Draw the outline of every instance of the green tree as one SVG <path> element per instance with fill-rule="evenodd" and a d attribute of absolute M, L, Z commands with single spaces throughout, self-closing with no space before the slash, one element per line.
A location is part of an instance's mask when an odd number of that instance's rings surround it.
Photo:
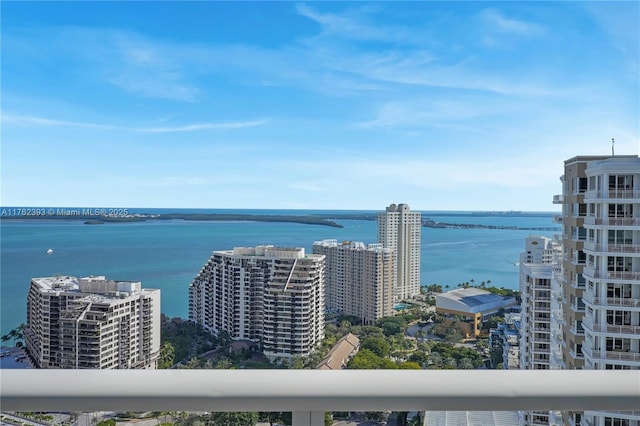
<path fill-rule="evenodd" d="M 403 334 L 405 329 L 407 325 L 407 321 L 405 317 L 400 315 L 390 317 L 384 317 L 378 320 L 376 324 L 378 327 L 382 328 L 383 334 L 386 336 L 391 336 L 399 334 Z"/>
<path fill-rule="evenodd" d="M 26 327 L 26 324 L 20 324 L 20 325 L 13 329 L 7 334 L 2 336 L 1 338 L 2 342 L 6 342 L 11 339 L 13 340 L 13 346 L 22 346 L 21 344 L 19 345 L 16 344 L 16 341 L 22 341 L 24 338 L 24 331 Z"/>
<path fill-rule="evenodd" d="M 274 426 L 276 424 L 292 425 L 292 412 L 260 412 L 258 415 L 260 421 L 264 421 L 269 422 L 270 426 Z"/>
<path fill-rule="evenodd" d="M 400 364 L 398 365 L 399 369 L 413 369 L 418 370 L 422 369 L 421 365 L 419 363 L 411 361 L 407 361 Z"/>
<path fill-rule="evenodd" d="M 293 356 L 295 357 L 292 357 L 290 368 L 293 369 L 303 369 L 304 367 L 304 360 L 302 357 L 298 356 Z"/>
<path fill-rule="evenodd" d="M 233 366 L 233 362 L 229 358 L 225 357 L 221 357 L 214 367 L 216 369 L 229 369 Z"/>
<path fill-rule="evenodd" d="M 255 426 L 258 421 L 258 413 L 254 412 L 216 412 L 202 417 L 202 421 L 208 426 Z"/>
<path fill-rule="evenodd" d="M 459 361 L 458 366 L 461 369 L 473 369 L 475 368 L 473 363 L 471 359 L 467 358 L 463 358 Z"/>
<path fill-rule="evenodd" d="M 162 346 L 160 351 L 160 355 L 158 361 L 158 369 L 168 369 L 174 365 L 175 359 L 175 350 L 173 346 L 170 342 L 164 342 Z"/>
<path fill-rule="evenodd" d="M 347 367 L 350 369 L 396 369 L 397 367 L 395 363 L 389 359 L 380 357 L 368 349 L 361 349 L 349 362 Z"/>
<path fill-rule="evenodd" d="M 425 352 L 418 350 L 416 350 L 411 354 L 409 358 L 409 362 L 413 362 L 423 366 L 427 366 L 428 365 L 430 360 L 430 356 Z"/>
<path fill-rule="evenodd" d="M 324 422 L 325 426 L 331 426 L 333 423 L 333 418 L 331 412 L 325 412 L 324 418 Z"/>
<path fill-rule="evenodd" d="M 383 337 L 366 337 L 361 343 L 361 349 L 368 349 L 380 357 L 385 357 L 389 354 L 390 346 Z"/>

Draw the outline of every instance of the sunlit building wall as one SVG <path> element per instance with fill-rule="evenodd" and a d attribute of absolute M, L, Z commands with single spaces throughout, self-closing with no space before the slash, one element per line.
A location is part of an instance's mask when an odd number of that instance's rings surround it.
<path fill-rule="evenodd" d="M 26 349 L 37 368 L 69 368 L 74 369 L 93 368 L 106 369 L 155 368 L 160 350 L 160 289 L 143 289 L 140 282 L 107 280 L 103 275 L 81 278 L 66 276 L 32 278 L 27 298 L 27 322 L 24 334 Z"/>
<path fill-rule="evenodd" d="M 216 336 L 225 331 L 232 339 L 248 339 L 260 343 L 265 354 L 272 359 L 308 355 L 320 342 L 324 336 L 324 313 L 325 309 L 324 292 L 325 279 L 324 275 L 325 259 L 323 255 L 305 254 L 304 248 L 282 248 L 270 246 L 239 247 L 226 251 L 215 251 L 189 287 L 189 319 L 200 324 Z"/>
<path fill-rule="evenodd" d="M 390 248 L 396 250 L 395 287 L 395 299 L 399 301 L 420 294 L 421 254 L 421 212 L 412 212 L 407 204 L 392 204 L 383 212 L 378 214 L 378 242 L 386 248 Z"/>
<path fill-rule="evenodd" d="M 388 248 L 383 248 L 381 244 L 368 244 L 348 241 L 340 243 L 335 240 L 324 240 L 313 243 L 313 253 L 326 256 L 326 306 L 329 311 L 334 311 L 360 318 L 364 324 L 372 324 L 381 317 L 393 315 L 394 300 L 393 299 L 394 282 L 395 250 Z"/>

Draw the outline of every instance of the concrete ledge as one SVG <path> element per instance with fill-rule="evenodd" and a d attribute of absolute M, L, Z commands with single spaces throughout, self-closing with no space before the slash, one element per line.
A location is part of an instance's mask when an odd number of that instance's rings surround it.
<path fill-rule="evenodd" d="M 328 371 L 307 370 L 1 370 L 0 375 L 0 406 L 7 411 L 295 411 L 303 412 L 354 411 L 489 410 L 630 410 L 640 408 L 640 371 L 536 370 L 532 371 L 474 370 L 353 370 Z"/>

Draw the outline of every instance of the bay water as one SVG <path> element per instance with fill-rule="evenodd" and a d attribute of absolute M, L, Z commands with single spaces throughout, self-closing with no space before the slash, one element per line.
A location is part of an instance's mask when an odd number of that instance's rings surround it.
<path fill-rule="evenodd" d="M 214 250 L 226 250 L 238 246 L 252 246 L 270 244 L 277 246 L 303 247 L 310 253 L 314 241 L 332 239 L 376 243 L 378 226 L 374 220 L 336 220 L 343 228 L 292 223 L 225 221 L 150 220 L 145 222 L 107 223 L 100 225 L 86 225 L 80 220 L 0 220 L 0 334 L 5 334 L 26 320 L 26 297 L 31 278 L 58 275 L 84 276 L 105 274 L 109 279 L 142 281 L 143 287 L 162 289 L 161 311 L 167 315 L 188 318 L 188 286 Z M 561 230 L 488 229 L 484 228 L 460 229 L 422 227 L 421 281 L 424 286 L 435 283 L 455 288 L 457 284 L 473 280 L 477 283 L 490 280 L 492 285 L 514 289 L 518 288 L 518 259 L 528 235 L 551 235 Z M 423 216 L 442 222 L 530 228 L 554 228 L 552 213 L 527 216 L 493 215 L 471 215 L 452 212 L 423 212 Z M 244 210 L 171 210 L 171 212 L 260 214 L 328 214 L 326 211 Z M 367 211 L 343 211 L 339 213 L 376 213 Z M 168 211 L 143 209 L 149 213 L 163 213 Z M 53 249 L 53 254 L 47 254 L 47 249 Z"/>

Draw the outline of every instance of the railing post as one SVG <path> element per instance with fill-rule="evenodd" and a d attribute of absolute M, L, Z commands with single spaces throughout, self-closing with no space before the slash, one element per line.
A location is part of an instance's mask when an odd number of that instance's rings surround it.
<path fill-rule="evenodd" d="M 304 412 L 297 411 L 292 412 L 292 424 L 296 426 L 324 426 L 324 412 L 314 411 L 302 411 Z"/>

